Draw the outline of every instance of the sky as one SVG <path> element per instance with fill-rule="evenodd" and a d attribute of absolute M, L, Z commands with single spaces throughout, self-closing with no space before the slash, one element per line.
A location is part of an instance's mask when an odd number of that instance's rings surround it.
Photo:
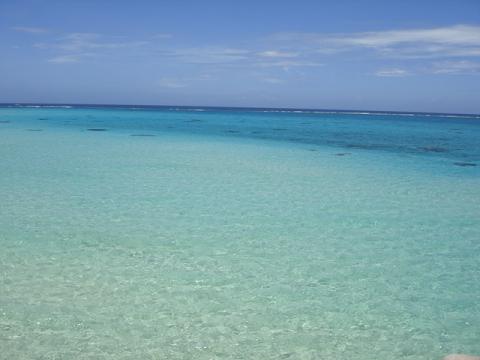
<path fill-rule="evenodd" d="M 275 107 L 476 113 L 480 113 L 480 0 L 255 0 L 152 1 L 143 0 L 0 0 L 0 102 L 120 104 Z"/>

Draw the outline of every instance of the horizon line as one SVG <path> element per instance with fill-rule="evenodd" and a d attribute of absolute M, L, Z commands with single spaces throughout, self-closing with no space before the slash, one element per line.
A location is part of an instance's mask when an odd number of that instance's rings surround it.
<path fill-rule="evenodd" d="M 160 104 L 120 104 L 98 103 L 79 103 L 33 102 L 0 102 L 0 107 L 7 106 L 54 106 L 105 107 L 148 107 L 153 108 L 157 107 L 195 108 L 228 109 L 262 110 L 310 111 L 327 112 L 334 112 L 357 113 L 361 112 L 368 113 L 381 113 L 404 114 L 411 114 L 448 115 L 455 115 L 479 117 L 480 113 L 468 113 L 446 112 L 413 111 L 401 110 L 379 110 L 357 109 L 345 109 L 323 108 L 318 108 L 284 107 L 273 107 L 243 106 L 195 105 L 182 105 Z"/>

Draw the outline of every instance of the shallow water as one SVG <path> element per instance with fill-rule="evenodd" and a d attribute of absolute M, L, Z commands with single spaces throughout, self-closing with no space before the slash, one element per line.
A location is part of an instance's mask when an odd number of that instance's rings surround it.
<path fill-rule="evenodd" d="M 389 114 L 289 113 L 211 109 L 181 109 L 57 108 L 0 108 L 0 359 L 159 359 L 321 359 L 437 359 L 451 352 L 480 353 L 480 122 L 479 118 Z"/>

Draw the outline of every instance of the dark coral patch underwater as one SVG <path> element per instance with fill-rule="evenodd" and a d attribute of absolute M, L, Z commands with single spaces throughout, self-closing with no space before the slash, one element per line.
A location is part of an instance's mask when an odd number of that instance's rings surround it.
<path fill-rule="evenodd" d="M 419 149 L 423 150 L 421 151 L 429 152 L 442 153 L 450 151 L 447 148 L 435 146 L 427 146 L 425 147 L 420 147 Z"/>
<path fill-rule="evenodd" d="M 478 165 L 476 163 L 466 162 L 455 162 L 454 165 L 462 167 L 474 167 Z"/>

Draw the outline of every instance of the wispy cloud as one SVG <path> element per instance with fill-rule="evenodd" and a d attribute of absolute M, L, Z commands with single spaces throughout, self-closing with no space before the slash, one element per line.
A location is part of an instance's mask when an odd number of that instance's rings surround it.
<path fill-rule="evenodd" d="M 93 54 L 84 53 L 82 54 L 76 54 L 64 55 L 56 56 L 47 60 L 48 62 L 56 64 L 66 64 L 77 63 L 84 59 L 84 58 L 94 56 Z"/>
<path fill-rule="evenodd" d="M 332 38 L 333 41 L 350 45 L 354 45 L 370 47 L 386 47 L 400 44 L 417 43 L 443 44 L 466 45 L 480 45 L 480 27 L 476 26 L 456 25 L 458 26 L 445 27 L 429 29 L 421 29 L 399 30 L 361 33 L 337 38 Z"/>
<path fill-rule="evenodd" d="M 74 63 L 79 62 L 80 58 L 79 56 L 75 55 L 65 55 L 61 56 L 57 56 L 47 60 L 51 63 L 61 64 L 70 63 Z"/>
<path fill-rule="evenodd" d="M 209 64 L 249 67 L 282 68 L 323 66 L 324 64 L 319 62 L 310 60 L 301 56 L 297 53 L 273 50 L 260 51 L 256 51 L 252 49 L 245 49 L 230 47 L 210 47 L 189 48 L 181 48 L 166 52 L 165 54 L 170 57 L 175 58 L 177 61 L 185 63 L 210 65 Z"/>
<path fill-rule="evenodd" d="M 304 60 L 279 60 L 277 61 L 265 61 L 256 63 L 255 65 L 259 67 L 272 68 L 279 67 L 285 69 L 283 70 L 288 70 L 289 68 L 296 67 L 315 67 L 324 66 L 324 64 L 319 62 Z"/>
<path fill-rule="evenodd" d="M 38 48 L 48 50 L 49 54 L 48 62 L 55 64 L 68 64 L 79 63 L 88 58 L 105 60 L 112 56 L 127 56 L 131 54 L 164 65 L 180 66 L 191 64 L 202 67 L 202 71 L 208 72 L 236 68 L 242 71 L 247 69 L 264 72 L 262 81 L 273 84 L 281 82 L 279 71 L 297 70 L 311 68 L 310 72 L 315 72 L 314 68 L 330 64 L 328 59 L 346 58 L 344 52 L 356 51 L 356 59 L 371 59 L 373 53 L 378 59 L 395 58 L 396 67 L 392 67 L 379 65 L 380 69 L 372 74 L 381 77 L 403 77 L 419 73 L 438 74 L 473 74 L 479 72 L 479 62 L 468 61 L 480 56 L 480 26 L 466 25 L 457 25 L 427 29 L 406 29 L 336 34 L 320 33 L 281 33 L 272 35 L 267 38 L 254 40 L 241 46 L 235 44 L 188 47 L 169 41 L 155 41 L 155 39 L 169 39 L 173 36 L 168 33 L 159 33 L 137 40 L 124 36 L 111 36 L 94 33 L 80 32 L 51 36 L 46 36 L 46 40 L 34 44 Z M 193 79 L 165 77 L 159 81 L 159 86 L 171 88 L 189 87 Z M 48 31 L 40 28 L 16 27 L 17 31 L 40 33 Z M 426 69 L 426 61 L 430 61 L 430 68 Z"/>
<path fill-rule="evenodd" d="M 135 49 L 148 44 L 148 41 L 126 41 L 120 37 L 105 36 L 94 33 L 70 33 L 45 41 L 35 43 L 33 46 L 40 49 L 44 49 L 54 53 L 54 56 L 46 61 L 57 64 L 78 63 L 88 57 L 102 56 L 112 51 L 123 49 Z"/>
<path fill-rule="evenodd" d="M 464 60 L 460 61 L 452 61 L 438 62 L 433 64 L 433 73 L 440 74 L 480 74 L 480 62 L 475 62 Z"/>
<path fill-rule="evenodd" d="M 391 30 L 368 32 L 337 34 L 313 33 L 282 33 L 274 35 L 271 39 L 284 44 L 289 43 L 293 48 L 301 47 L 324 54 L 341 52 L 362 49 L 368 49 L 373 50 L 384 56 L 413 57 L 444 57 L 467 56 L 480 56 L 480 26 L 466 25 L 456 25 L 454 26 L 433 28 L 429 29 L 417 29 Z"/>
<path fill-rule="evenodd" d="M 249 52 L 248 50 L 224 47 L 199 47 L 195 48 L 182 48 L 166 52 L 167 56 L 173 57 L 182 62 L 196 64 L 211 64 L 230 63 L 248 59 Z"/>
<path fill-rule="evenodd" d="M 281 84 L 285 82 L 285 81 L 279 78 L 270 77 L 266 77 L 261 79 L 262 81 L 271 84 Z"/>
<path fill-rule="evenodd" d="M 295 52 L 291 52 L 272 50 L 266 50 L 268 51 L 263 51 L 258 53 L 259 56 L 269 58 L 291 58 L 298 57 L 299 54 Z"/>
<path fill-rule="evenodd" d="M 71 52 L 76 52 L 88 50 L 103 49 L 113 49 L 137 47 L 148 44 L 148 41 L 119 41 L 115 42 L 103 40 L 104 36 L 94 33 L 72 33 L 63 36 L 53 41 L 34 44 L 36 47 L 43 48 L 54 48 Z"/>
<path fill-rule="evenodd" d="M 46 28 L 34 27 L 16 26 L 14 27 L 11 28 L 11 29 L 18 32 L 21 32 L 33 34 L 42 34 L 47 33 L 50 31 Z"/>
<path fill-rule="evenodd" d="M 404 77 L 409 75 L 410 74 L 407 70 L 398 68 L 393 68 L 389 69 L 381 69 L 376 72 L 375 75 L 381 77 Z"/>

